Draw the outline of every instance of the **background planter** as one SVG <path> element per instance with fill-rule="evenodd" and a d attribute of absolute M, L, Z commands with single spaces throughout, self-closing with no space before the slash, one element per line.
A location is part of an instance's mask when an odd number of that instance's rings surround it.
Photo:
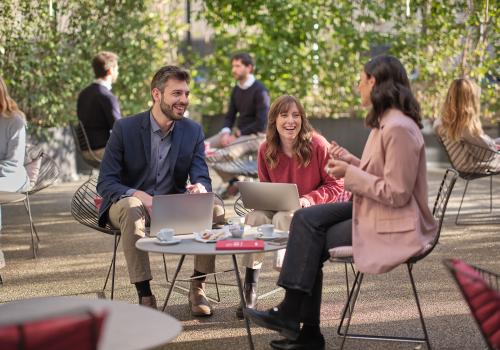
<path fill-rule="evenodd" d="M 27 143 L 39 146 L 54 160 L 61 170 L 58 182 L 66 182 L 78 180 L 77 163 L 75 155 L 75 144 L 70 129 L 67 125 L 66 127 L 61 127 L 45 128 L 40 136 L 28 133 Z"/>
<path fill-rule="evenodd" d="M 70 128 L 66 126 L 44 129 L 43 135 L 40 136 L 29 134 L 27 142 L 34 145 L 40 145 L 47 154 L 52 157 L 61 170 L 60 182 L 76 181 L 82 176 L 88 176 L 91 170 L 89 166 L 84 163 L 79 154 L 77 154 Z M 327 140 L 334 140 L 360 158 L 370 130 L 364 126 L 364 120 L 353 118 L 330 119 L 326 118 L 310 118 L 311 123 L 317 131 L 321 133 Z M 437 140 L 432 129 L 432 120 L 423 120 L 424 127 L 423 132 L 426 148 L 427 162 L 448 165 L 448 159 Z M 222 127 L 224 115 L 216 116 L 203 116 L 202 121 L 207 138 L 218 132 Z M 496 126 L 485 127 L 485 132 L 492 137 L 499 137 L 500 131 Z"/>

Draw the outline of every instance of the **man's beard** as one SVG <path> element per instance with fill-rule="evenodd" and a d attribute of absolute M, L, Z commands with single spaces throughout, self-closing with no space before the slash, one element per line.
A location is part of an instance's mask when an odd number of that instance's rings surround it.
<path fill-rule="evenodd" d="M 175 113 L 173 109 L 173 105 L 171 106 L 164 102 L 163 96 L 161 96 L 160 104 L 160 108 L 162 112 L 168 119 L 173 120 L 180 120 L 184 117 L 181 114 L 180 116 Z M 183 105 L 181 106 L 187 107 L 187 105 L 178 103 L 180 104 L 177 105 Z"/>
<path fill-rule="evenodd" d="M 233 74 L 233 77 L 236 78 L 234 79 L 238 81 L 247 80 L 245 79 L 249 76 L 243 73 L 241 74 Z"/>

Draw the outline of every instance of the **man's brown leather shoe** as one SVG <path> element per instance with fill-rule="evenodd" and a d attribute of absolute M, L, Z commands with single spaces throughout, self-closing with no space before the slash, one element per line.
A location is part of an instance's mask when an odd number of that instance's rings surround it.
<path fill-rule="evenodd" d="M 206 297 L 204 290 L 204 283 L 198 280 L 192 280 L 191 283 L 191 287 L 189 293 L 189 304 L 191 311 L 192 316 L 201 317 L 212 316 L 212 309 Z"/>
<path fill-rule="evenodd" d="M 152 296 L 147 296 L 139 297 L 139 304 L 141 305 L 155 309 L 157 309 L 157 304 L 156 299 L 154 295 L 150 295 Z"/>

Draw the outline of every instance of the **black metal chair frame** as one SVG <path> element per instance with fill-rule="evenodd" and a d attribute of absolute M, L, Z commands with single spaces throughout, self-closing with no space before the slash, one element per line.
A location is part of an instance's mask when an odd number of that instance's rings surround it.
<path fill-rule="evenodd" d="M 469 298 L 466 294 L 464 290 L 463 285 L 458 279 L 458 274 L 463 275 L 472 281 L 478 281 L 485 282 L 491 290 L 495 290 L 496 292 L 500 292 L 500 274 L 495 273 L 472 265 L 468 264 L 467 265 L 474 269 L 480 276 L 474 276 L 463 271 L 458 271 L 453 265 L 453 259 L 444 259 L 443 263 L 450 273 L 459 288 L 462 295 L 467 303 L 475 321 L 488 347 L 488 349 L 493 350 L 495 349 L 491 343 L 488 337 L 484 332 L 482 327 L 478 319 L 474 315 L 474 311 L 471 306 Z"/>
<path fill-rule="evenodd" d="M 429 248 L 422 254 L 409 259 L 404 263 L 407 267 L 408 274 L 419 315 L 421 326 L 424 334 L 424 338 L 410 337 L 386 336 L 348 333 L 355 306 L 360 290 L 365 273 L 356 272 L 354 283 L 350 290 L 348 299 L 343 309 L 341 320 L 337 329 L 337 334 L 343 337 L 340 349 L 343 349 L 346 338 L 386 341 L 414 342 L 421 343 L 426 343 L 428 349 L 431 349 L 430 341 L 422 312 L 412 271 L 415 264 L 431 253 L 439 241 L 441 231 L 448 201 L 459 173 L 452 169 L 447 169 L 445 173 L 442 181 L 434 204 L 433 213 L 434 218 L 438 221 L 438 229 L 436 235 Z M 355 264 L 353 257 L 347 258 L 337 258 L 341 262 Z M 347 323 L 344 330 L 341 329 L 347 317 Z"/>
<path fill-rule="evenodd" d="M 253 211 L 253 209 L 249 209 L 244 206 L 242 200 L 241 196 L 239 196 L 234 203 L 234 210 L 237 215 L 241 217 L 244 217 L 249 213 Z"/>
<path fill-rule="evenodd" d="M 76 148 L 79 153 L 81 157 L 91 168 L 89 177 L 92 175 L 92 170 L 100 168 L 101 161 L 93 151 L 90 147 L 90 143 L 87 134 L 83 125 L 79 119 L 78 121 L 71 123 L 70 127 L 72 132 Z M 91 159 L 83 157 L 83 151 L 88 151 L 90 155 Z"/>
<path fill-rule="evenodd" d="M 95 177 L 91 177 L 79 187 L 74 194 L 71 203 L 71 213 L 75 220 L 81 224 L 98 231 L 114 236 L 113 255 L 102 290 L 104 294 L 109 278 L 111 272 L 111 299 L 114 299 L 115 270 L 116 252 L 120 241 L 121 235 L 120 230 L 115 228 L 108 224 L 104 227 L 100 227 L 98 224 L 98 210 L 94 201 L 94 199 L 100 197 L 96 190 L 97 180 Z"/>
<path fill-rule="evenodd" d="M 81 224 L 93 229 L 114 236 L 113 255 L 101 293 L 101 297 L 104 297 L 104 293 L 111 273 L 111 294 L 110 299 L 113 300 L 114 296 L 116 261 L 116 255 L 121 236 L 121 231 L 107 223 L 105 227 L 98 226 L 98 210 L 93 199 L 100 197 L 96 190 L 97 180 L 96 176 L 92 176 L 78 188 L 73 196 L 71 204 L 71 213 L 75 220 Z M 215 280 L 214 283 L 216 287 L 217 300 L 207 296 L 208 299 L 219 303 L 221 300 L 218 285 L 225 285 L 217 282 L 216 274 L 226 272 L 226 271 L 206 274 L 205 276 L 213 275 Z M 167 284 L 173 283 L 169 279 L 165 255 L 162 254 L 165 277 Z M 192 278 L 187 279 L 177 279 L 178 283 L 182 281 L 187 282 L 192 280 Z M 190 290 L 177 285 L 175 287 L 186 292 Z M 212 282 L 206 282 L 208 285 Z M 165 305 L 169 299 L 167 298 Z"/>
<path fill-rule="evenodd" d="M 455 220 L 455 225 L 460 225 L 481 224 L 481 222 L 459 222 L 459 218 L 462 206 L 468 187 L 470 181 L 481 178 L 488 177 L 490 178 L 490 213 L 493 213 L 493 176 L 500 175 L 500 171 L 494 172 L 488 172 L 491 162 L 500 157 L 500 151 L 496 151 L 473 144 L 466 141 L 460 141 L 465 147 L 465 149 L 469 150 L 469 156 L 473 157 L 476 161 L 476 165 L 467 172 L 460 171 L 454 163 L 443 141 L 439 135 L 437 135 L 437 139 L 443 148 L 453 169 L 457 171 L 460 178 L 466 181 L 460 204 Z"/>
<path fill-rule="evenodd" d="M 30 202 L 30 196 L 50 186 L 56 181 L 61 171 L 52 158 L 47 155 L 46 153 L 42 152 L 39 157 L 41 157 L 41 163 L 37 180 L 31 189 L 22 193 L 26 196 L 23 202 L 30 221 L 31 243 L 33 258 L 36 258 L 38 252 L 40 239 L 35 225 L 33 220 Z"/>

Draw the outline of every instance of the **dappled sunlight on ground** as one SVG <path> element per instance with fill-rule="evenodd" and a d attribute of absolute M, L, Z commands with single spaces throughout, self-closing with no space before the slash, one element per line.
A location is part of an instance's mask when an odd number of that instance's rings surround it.
<path fill-rule="evenodd" d="M 80 183 L 54 185 L 32 197 L 33 216 L 41 239 L 38 259 L 31 259 L 29 226 L 27 216 L 22 203 L 2 207 L 3 227 L 0 242 L 6 257 L 7 266 L 0 270 L 4 283 L 0 288 L 0 302 L 40 296 L 57 295 L 81 295 L 95 299 L 103 285 L 112 255 L 113 237 L 90 229 L 75 222 L 70 213 L 71 196 Z M 487 224 L 468 226 L 454 226 L 455 218 L 465 183 L 459 179 L 450 201 L 440 243 L 432 254 L 414 267 L 414 275 L 433 347 L 437 349 L 480 349 L 485 347 L 475 324 L 455 285 L 441 263 L 443 258 L 458 257 L 484 268 L 500 272 L 500 224 L 493 224 L 484 217 L 484 212 L 489 210 L 489 180 L 478 180 L 471 183 L 462 211 L 465 220 L 482 218 Z M 420 336 L 420 326 L 405 267 L 400 267 L 387 274 L 366 277 L 352 323 L 352 331 Z M 212 318 L 194 319 L 189 315 L 186 295 L 182 291 L 173 293 L 166 311 L 183 323 L 184 331 L 167 349 L 225 349 L 247 348 L 247 342 L 244 322 L 236 320 L 235 311 L 238 301 L 236 287 L 220 286 L 222 302 L 214 305 L 215 312 Z M 322 328 L 329 348 L 336 348 L 340 342 L 336 329 L 346 296 L 344 268 L 341 264 L 325 263 L 322 315 Z M 115 299 L 137 303 L 135 288 L 129 283 L 124 258 L 120 247 L 117 260 Z M 152 287 L 160 305 L 164 302 L 166 287 L 161 256 L 152 254 L 150 258 L 154 277 Z M 267 254 L 258 293 L 263 294 L 274 289 L 278 274 L 272 267 L 273 255 Z M 414 345 L 347 340 L 345 349 L 413 349 Z M 269 340 L 278 338 L 276 333 L 252 325 L 256 349 L 268 349 Z M 432 168 L 429 172 L 430 201 L 432 205 L 444 170 Z M 494 180 L 494 206 L 493 219 L 500 219 L 500 176 Z M 259 301 L 258 307 L 264 309 L 276 305 L 284 295 L 281 291 Z M 180 275 L 187 277 L 192 273 L 193 258 L 188 256 Z M 234 272 L 220 274 L 217 281 L 234 285 Z M 232 268 L 230 257 L 217 259 L 217 270 Z M 177 256 L 166 256 L 170 279 L 178 261 Z M 234 216 L 233 202 L 226 201 L 227 216 Z M 208 292 L 211 297 L 216 297 L 214 285 L 209 285 Z"/>

